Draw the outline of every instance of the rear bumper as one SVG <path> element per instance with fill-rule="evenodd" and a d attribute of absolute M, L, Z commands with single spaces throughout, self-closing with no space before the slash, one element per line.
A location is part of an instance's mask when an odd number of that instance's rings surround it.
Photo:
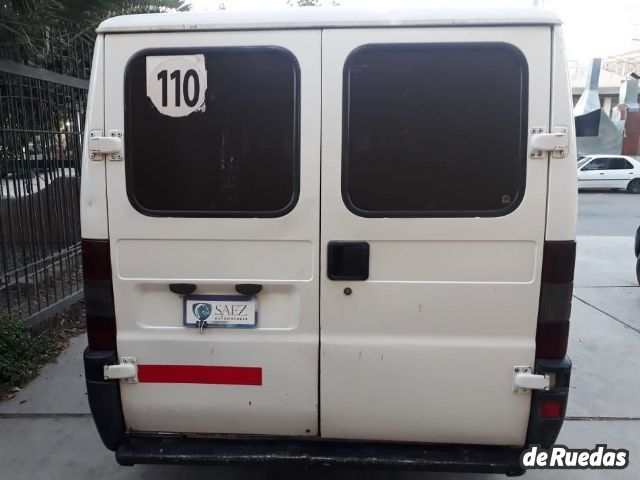
<path fill-rule="evenodd" d="M 531 405 L 526 443 L 528 445 L 539 445 L 548 449 L 556 440 L 564 421 L 568 401 L 572 363 L 568 356 L 561 360 L 551 359 L 547 360 L 541 359 L 536 360 L 534 373 L 545 374 L 552 374 L 555 378 L 555 385 L 550 391 L 532 391 Z M 561 406 L 560 416 L 551 418 L 544 418 L 541 414 L 541 407 L 544 401 L 558 402 Z"/>
<path fill-rule="evenodd" d="M 320 440 L 316 439 L 262 439 L 189 437 L 174 435 L 126 435 L 115 456 L 120 465 L 150 464 L 251 465 L 274 465 L 283 464 L 310 467 L 326 466 L 455 472 L 500 473 L 511 475 L 522 475 L 524 471 L 519 462 L 523 448 L 492 446 L 434 445 Z"/>
<path fill-rule="evenodd" d="M 524 447 L 469 445 L 449 445 L 344 441 L 326 440 L 314 438 L 214 437 L 156 434 L 143 434 L 127 433 L 123 416 L 118 381 L 104 380 L 103 367 L 117 362 L 116 352 L 91 350 L 87 348 L 84 355 L 88 397 L 95 424 L 105 446 L 116 453 L 116 460 L 122 465 L 147 464 L 197 464 L 218 465 L 241 464 L 265 465 L 288 464 L 307 466 L 368 467 L 374 468 L 454 472 L 500 473 L 519 476 L 524 473 L 519 460 Z M 556 377 L 556 387 L 547 392 L 534 391 L 526 445 L 536 444 L 547 447 L 555 441 L 563 422 L 568 395 L 571 361 L 567 358 L 562 360 L 538 360 L 535 373 L 553 373 Z M 562 401 L 563 406 L 560 418 L 541 418 L 538 413 L 541 402 L 550 398 Z"/>
<path fill-rule="evenodd" d="M 103 443 L 109 450 L 115 451 L 122 442 L 124 437 L 125 427 L 121 404 L 119 383 L 114 381 L 108 381 L 104 379 L 104 366 L 117 363 L 117 356 L 115 351 L 94 350 L 87 347 L 84 353 L 84 362 L 87 393 L 90 409 L 97 429 Z"/>

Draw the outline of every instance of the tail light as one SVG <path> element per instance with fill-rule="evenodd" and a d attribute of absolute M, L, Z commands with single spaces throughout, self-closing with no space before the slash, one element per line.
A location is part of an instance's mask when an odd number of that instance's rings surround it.
<path fill-rule="evenodd" d="M 88 342 L 91 349 L 102 350 L 116 350 L 116 328 L 113 293 L 109 240 L 96 240 L 82 239 L 82 246 L 84 289 Z"/>
<path fill-rule="evenodd" d="M 552 389 L 548 391 L 538 390 L 532 391 L 531 400 L 531 407 L 526 441 L 527 445 L 540 445 L 547 449 L 554 444 L 564 421 L 569 392 L 570 378 L 572 366 L 568 356 L 560 360 L 550 359 L 542 359 L 536 360 L 534 372 L 543 373 L 553 376 L 554 380 Z"/>
<path fill-rule="evenodd" d="M 539 412 L 540 418 L 562 418 L 564 415 L 565 404 L 562 400 L 549 399 L 545 399 L 540 401 L 539 406 Z"/>
<path fill-rule="evenodd" d="M 536 337 L 536 359 L 534 369 L 534 373 L 550 375 L 553 379 L 553 385 L 550 391 L 535 390 L 531 396 L 531 408 L 526 442 L 529 446 L 536 444 L 548 448 L 555 443 L 564 420 L 569 392 L 571 361 L 566 355 L 573 288 L 576 247 L 575 241 L 547 241 L 544 245 L 540 299 Z"/>
<path fill-rule="evenodd" d="M 546 241 L 544 247 L 542 273 L 542 282 L 536 338 L 536 359 L 563 359 L 566 354 L 569 330 L 569 320 L 571 308 L 576 249 L 576 241 Z"/>

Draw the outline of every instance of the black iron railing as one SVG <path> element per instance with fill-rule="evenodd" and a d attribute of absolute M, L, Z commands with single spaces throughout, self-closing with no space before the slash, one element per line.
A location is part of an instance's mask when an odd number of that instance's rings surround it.
<path fill-rule="evenodd" d="M 71 298 L 77 298 L 82 287 L 80 245 L 79 196 L 82 135 L 86 105 L 91 52 L 84 44 L 47 30 L 47 48 L 41 52 L 13 51 L 4 47 L 0 61 L 0 312 L 17 313 L 32 316 Z"/>

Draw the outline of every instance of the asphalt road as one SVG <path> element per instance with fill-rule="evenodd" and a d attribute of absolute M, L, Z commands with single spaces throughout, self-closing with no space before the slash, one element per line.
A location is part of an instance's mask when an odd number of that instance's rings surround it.
<path fill-rule="evenodd" d="M 579 194 L 579 215 L 577 229 L 577 235 L 629 236 L 633 236 L 640 223 L 640 195 L 629 194 L 624 192 L 608 192 L 586 191 Z"/>
<path fill-rule="evenodd" d="M 595 444 L 606 443 L 612 448 L 627 448 L 630 452 L 630 465 L 626 470 L 548 471 L 529 471 L 525 479 L 640 479 L 640 330 L 640 291 L 635 278 L 635 259 L 633 255 L 633 235 L 640 221 L 640 197 L 622 193 L 582 193 L 580 197 L 578 250 L 569 349 L 573 362 L 570 397 L 566 420 L 558 442 L 573 448 L 593 448 Z M 54 364 L 47 366 L 35 380 L 10 401 L 0 403 L 0 479 L 57 479 L 72 480 L 104 478 L 127 480 L 133 479 L 176 480 L 215 478 L 223 480 L 250 479 L 358 479 L 364 476 L 377 480 L 395 479 L 410 480 L 462 478 L 487 480 L 505 477 L 489 475 L 454 475 L 408 472 L 287 469 L 173 466 L 149 466 L 119 467 L 111 454 L 101 444 L 90 417 L 85 394 L 81 355 L 87 339 L 79 336 Z"/>

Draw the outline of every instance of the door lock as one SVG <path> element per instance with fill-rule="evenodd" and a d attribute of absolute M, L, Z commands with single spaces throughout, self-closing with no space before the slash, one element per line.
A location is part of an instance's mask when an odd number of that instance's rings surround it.
<path fill-rule="evenodd" d="M 550 375 L 544 374 L 534 374 L 532 367 L 520 366 L 515 366 L 513 374 L 513 393 L 524 393 L 530 390 L 541 390 L 548 391 L 551 387 L 551 379 Z"/>
<path fill-rule="evenodd" d="M 198 320 L 196 323 L 196 325 L 199 329 L 200 334 L 202 334 L 204 333 L 204 329 L 208 327 L 208 322 L 205 320 Z"/>
<path fill-rule="evenodd" d="M 542 158 L 545 152 L 551 152 L 553 158 L 563 158 L 568 155 L 569 145 L 568 127 L 564 126 L 554 126 L 551 132 L 546 132 L 545 127 L 532 127 L 530 130 L 530 147 L 529 156 L 532 158 Z"/>
<path fill-rule="evenodd" d="M 136 358 L 130 357 L 122 357 L 121 363 L 113 365 L 104 365 L 103 369 L 104 371 L 104 380 L 121 380 L 125 383 L 138 383 L 137 370 L 137 362 Z"/>
<path fill-rule="evenodd" d="M 111 160 L 122 160 L 123 156 L 122 154 L 123 146 L 122 140 L 123 134 L 121 130 L 110 130 L 108 136 L 102 136 L 102 130 L 91 130 L 89 136 L 89 148 L 91 160 L 97 161 L 102 160 L 106 156 Z"/>

